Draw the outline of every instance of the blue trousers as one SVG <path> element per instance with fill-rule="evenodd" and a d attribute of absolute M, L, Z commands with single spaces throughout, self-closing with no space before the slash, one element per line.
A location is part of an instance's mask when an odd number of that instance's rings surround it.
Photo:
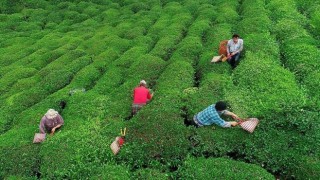
<path fill-rule="evenodd" d="M 230 64 L 233 69 L 239 64 L 240 58 L 240 52 L 239 52 L 234 55 L 229 59 L 228 60 L 229 65 Z"/>

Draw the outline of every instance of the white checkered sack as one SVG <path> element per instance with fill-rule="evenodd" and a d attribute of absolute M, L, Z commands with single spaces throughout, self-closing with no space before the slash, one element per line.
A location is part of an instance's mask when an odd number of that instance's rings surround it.
<path fill-rule="evenodd" d="M 246 119 L 246 120 L 239 123 L 240 126 L 245 130 L 251 133 L 253 132 L 257 125 L 258 125 L 259 121 L 257 118 L 250 118 Z"/>

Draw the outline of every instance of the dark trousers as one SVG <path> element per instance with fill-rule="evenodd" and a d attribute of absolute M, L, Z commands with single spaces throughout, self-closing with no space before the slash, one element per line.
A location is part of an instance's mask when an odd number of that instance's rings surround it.
<path fill-rule="evenodd" d="M 240 59 L 240 53 L 239 52 L 234 55 L 229 59 L 228 58 L 228 62 L 231 66 L 233 70 L 239 63 Z"/>

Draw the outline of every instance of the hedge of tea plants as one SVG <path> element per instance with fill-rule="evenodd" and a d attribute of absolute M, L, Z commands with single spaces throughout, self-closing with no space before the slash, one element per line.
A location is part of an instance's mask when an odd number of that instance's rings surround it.
<path fill-rule="evenodd" d="M 298 0 L 241 0 L 230 0 L 206 1 L 185 0 L 137 1 L 93 0 L 86 2 L 78 0 L 58 1 L 13 1 L 5 0 L 0 3 L 1 34 L 0 53 L 0 179 L 216 179 L 273 179 L 319 179 L 320 138 L 318 113 L 319 105 L 319 74 L 316 56 L 318 53 L 317 10 Z M 239 127 L 225 128 L 214 126 L 196 128 L 187 124 L 195 114 L 218 100 L 226 100 L 229 109 L 244 118 L 257 116 L 261 123 L 251 135 Z M 238 33 L 244 41 L 245 49 L 238 67 L 233 71 L 228 63 L 210 63 L 211 58 L 217 55 L 220 41 L 230 39 L 233 33 Z M 64 117 L 65 125 L 52 136 L 48 135 L 44 143 L 32 144 L 34 133 L 38 132 L 40 119 L 50 107 L 56 109 Z M 154 95 L 153 99 L 135 115 L 131 117 L 132 92 L 142 79 L 146 80 Z M 127 128 L 126 141 L 117 157 L 111 153 L 110 145 L 123 127 Z M 309 1 L 316 7 L 318 3 Z M 228 122 L 232 118 L 224 117 Z M 306 59 L 316 57 L 313 61 Z"/>

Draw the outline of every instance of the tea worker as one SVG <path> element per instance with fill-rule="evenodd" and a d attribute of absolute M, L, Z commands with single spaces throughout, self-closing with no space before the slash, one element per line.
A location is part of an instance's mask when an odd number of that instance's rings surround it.
<path fill-rule="evenodd" d="M 217 104 L 213 104 L 209 106 L 202 111 L 193 116 L 193 120 L 189 123 L 197 127 L 208 126 L 214 124 L 218 125 L 219 126 L 227 128 L 227 127 L 236 126 L 238 123 L 236 121 L 232 121 L 228 122 L 224 120 L 219 116 L 223 115 L 230 116 L 234 119 L 236 120 L 240 118 L 235 114 L 234 113 L 227 110 L 227 106 L 225 102 L 219 101 L 215 103 Z"/>
<path fill-rule="evenodd" d="M 145 80 L 141 80 L 138 87 L 134 88 L 133 97 L 132 111 L 132 115 L 134 115 L 144 106 L 152 99 L 153 95 L 154 94 L 151 94 L 149 89 L 147 88 L 147 84 Z"/>
<path fill-rule="evenodd" d="M 44 133 L 48 132 L 52 135 L 54 134 L 57 129 L 61 127 L 64 123 L 64 121 L 60 114 L 56 111 L 53 109 L 49 109 L 46 113 L 42 118 L 40 122 L 39 128 L 41 133 L 45 134 Z"/>
<path fill-rule="evenodd" d="M 231 65 L 233 69 L 235 68 L 240 61 L 240 55 L 243 49 L 243 39 L 240 39 L 238 34 L 234 34 L 232 37 L 232 39 L 228 40 L 227 47 L 227 55 L 229 64 Z"/>

